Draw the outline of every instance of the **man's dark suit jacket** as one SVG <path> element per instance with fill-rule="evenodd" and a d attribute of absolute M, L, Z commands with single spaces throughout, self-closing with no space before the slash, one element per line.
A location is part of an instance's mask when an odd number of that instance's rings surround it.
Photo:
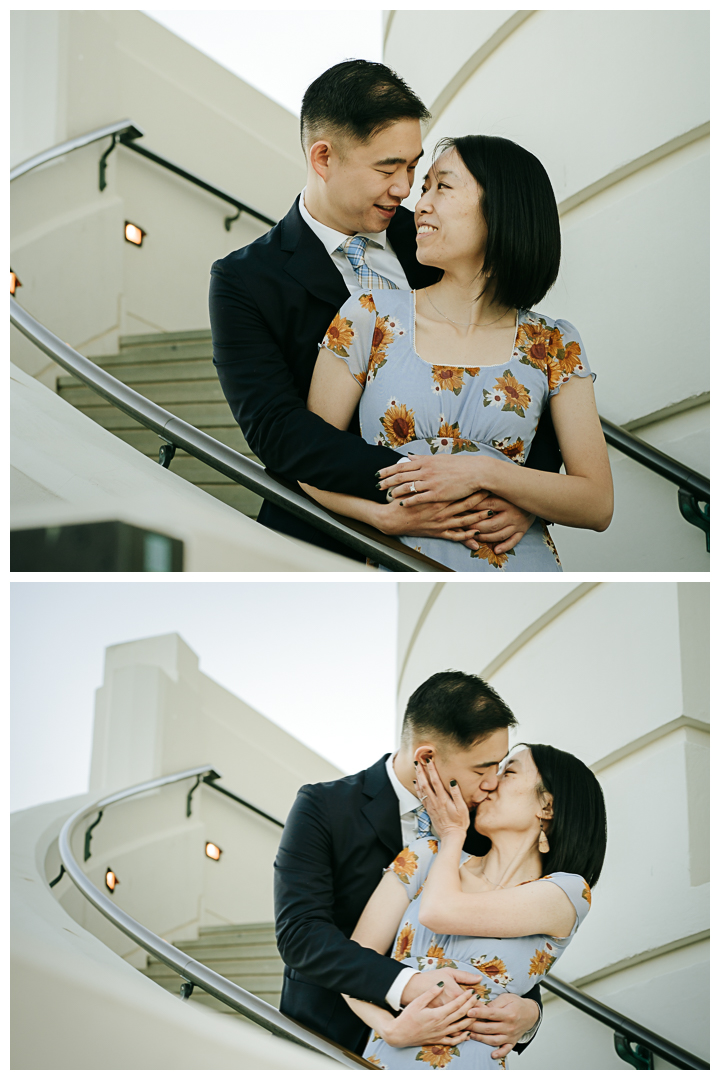
<path fill-rule="evenodd" d="M 387 774 L 386 757 L 356 775 L 301 788 L 286 823 L 275 863 L 275 916 L 278 947 L 286 966 L 280 1007 L 282 1012 L 330 1039 L 360 1054 L 364 1048 L 368 1030 L 341 998 L 341 992 L 388 1008 L 384 997 L 404 965 L 388 956 L 381 956 L 349 940 L 365 904 L 381 879 L 382 872 L 403 847 L 398 801 Z M 464 849 L 476 855 L 487 851 L 487 840 L 470 829 Z M 540 1004 L 540 993 L 537 987 L 529 995 Z"/>
<path fill-rule="evenodd" d="M 375 472 L 401 459 L 395 451 L 363 442 L 356 422 L 348 433 L 338 430 L 304 407 L 321 341 L 335 314 L 350 295 L 343 279 L 319 239 L 301 218 L 297 200 L 286 216 L 264 236 L 212 264 L 209 302 L 214 361 L 223 391 L 251 449 L 269 470 L 289 481 L 303 481 L 319 488 L 383 502 L 386 494 L 377 490 Z M 439 270 L 418 264 L 413 213 L 399 207 L 386 233 L 412 288 L 422 288 L 438 280 Z M 266 501 L 257 520 L 271 528 L 347 554 L 351 552 L 293 516 Z M 535 438 L 528 465 L 557 472 L 561 461 L 548 411 Z"/>

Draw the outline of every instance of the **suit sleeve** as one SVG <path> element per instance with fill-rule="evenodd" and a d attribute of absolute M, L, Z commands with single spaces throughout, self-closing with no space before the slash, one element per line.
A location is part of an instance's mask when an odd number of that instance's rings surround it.
<path fill-rule="evenodd" d="M 299 793 L 285 826 L 275 863 L 275 909 L 277 945 L 285 964 L 308 980 L 338 993 L 343 993 L 387 1008 L 385 995 L 399 973 L 406 970 L 405 965 L 349 940 L 334 923 L 333 848 L 331 835 L 327 826 L 328 814 L 323 805 L 322 792 L 312 788 L 302 788 Z"/>
<path fill-rule="evenodd" d="M 339 430 L 307 410 L 280 348 L 264 318 L 239 275 L 231 273 L 218 262 L 212 268 L 209 302 L 214 360 L 221 385 L 233 413 L 250 447 L 267 468 L 289 480 L 303 481 L 319 488 L 381 502 L 385 501 L 385 494 L 377 490 L 375 472 L 400 460 L 400 456 L 390 449 L 370 445 L 357 435 Z"/>

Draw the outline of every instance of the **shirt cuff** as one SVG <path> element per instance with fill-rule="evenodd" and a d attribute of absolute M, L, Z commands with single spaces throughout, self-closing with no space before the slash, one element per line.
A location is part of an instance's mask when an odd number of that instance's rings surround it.
<path fill-rule="evenodd" d="M 416 970 L 412 968 L 406 967 L 404 971 L 400 972 L 388 990 L 385 1000 L 393 1011 L 398 1012 L 402 1009 L 401 1001 L 402 993 L 405 987 L 413 975 L 417 974 Z"/>
<path fill-rule="evenodd" d="M 537 1020 L 533 1027 L 526 1032 L 518 1041 L 518 1044 L 524 1044 L 530 1041 L 537 1033 L 541 1024 L 543 1015 L 542 1007 L 538 1005 L 539 1009 L 539 1015 Z"/>

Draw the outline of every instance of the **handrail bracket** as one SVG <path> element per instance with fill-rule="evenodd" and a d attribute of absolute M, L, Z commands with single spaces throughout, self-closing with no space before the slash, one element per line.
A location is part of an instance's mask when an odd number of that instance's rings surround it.
<path fill-rule="evenodd" d="M 615 1050 L 619 1057 L 637 1070 L 644 1069 L 654 1069 L 653 1055 L 649 1048 L 641 1043 L 630 1042 L 626 1036 L 616 1031 L 614 1035 Z"/>
<path fill-rule="evenodd" d="M 242 211 L 239 207 L 237 213 L 233 216 L 228 216 L 224 218 L 224 225 L 227 232 L 231 231 L 232 224 L 240 218 Z"/>
<path fill-rule="evenodd" d="M 174 457 L 177 447 L 171 443 L 165 443 L 159 447 L 159 464 L 164 468 L 169 469 L 170 464 Z"/>
<path fill-rule="evenodd" d="M 678 488 L 678 495 L 679 508 L 682 515 L 688 522 L 704 531 L 706 536 L 706 551 L 710 552 L 710 504 L 706 501 L 704 510 L 700 508 L 700 502 L 698 498 L 683 488 Z"/>
<path fill-rule="evenodd" d="M 112 136 L 112 143 L 102 156 L 99 163 L 99 189 L 101 193 L 107 187 L 106 175 L 106 170 L 107 160 L 109 156 L 115 148 L 118 142 L 118 133 L 114 133 Z"/>

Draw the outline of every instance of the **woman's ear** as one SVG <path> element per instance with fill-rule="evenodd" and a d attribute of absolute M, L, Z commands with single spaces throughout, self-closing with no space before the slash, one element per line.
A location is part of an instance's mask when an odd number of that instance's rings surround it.
<path fill-rule="evenodd" d="M 553 802 L 552 795 L 546 792 L 544 795 L 544 802 L 540 809 L 536 814 L 537 817 L 543 821 L 550 821 L 553 817 Z"/>

